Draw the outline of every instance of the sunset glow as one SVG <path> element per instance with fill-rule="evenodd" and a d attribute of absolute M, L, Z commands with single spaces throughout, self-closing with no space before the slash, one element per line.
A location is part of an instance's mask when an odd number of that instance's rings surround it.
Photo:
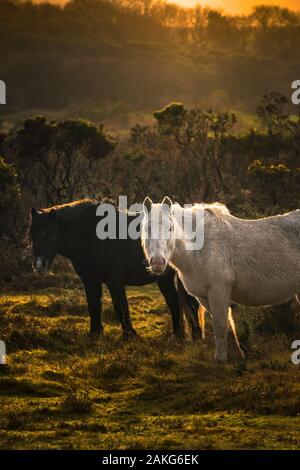
<path fill-rule="evenodd" d="M 240 13 L 245 14 L 249 13 L 254 6 L 263 4 L 266 5 L 276 5 L 296 10 L 300 10 L 300 4 L 299 0 L 283 0 L 279 1 L 273 0 L 217 0 L 205 0 L 201 1 L 193 0 L 178 0 L 175 2 L 187 6 L 193 6 L 197 4 L 206 5 L 213 8 L 220 8 L 231 13 Z"/>
<path fill-rule="evenodd" d="M 202 6 L 208 6 L 212 8 L 216 8 L 221 9 L 230 13 L 239 14 L 245 14 L 249 13 L 254 6 L 263 4 L 266 5 L 276 5 L 300 11 L 300 0 L 282 0 L 278 1 L 274 0 L 173 0 L 169 3 L 175 3 L 179 4 L 183 6 L 191 7 L 199 4 Z M 47 0 L 49 2 L 55 4 L 59 4 L 64 5 L 69 0 Z M 45 0 L 32 0 L 36 3 L 41 3 L 47 1 Z"/>

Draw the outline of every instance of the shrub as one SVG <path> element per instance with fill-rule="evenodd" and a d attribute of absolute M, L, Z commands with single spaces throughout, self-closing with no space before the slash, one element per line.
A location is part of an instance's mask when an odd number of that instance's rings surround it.
<path fill-rule="evenodd" d="M 16 219 L 20 211 L 20 207 L 21 195 L 16 172 L 14 166 L 6 162 L 4 158 L 0 156 L 0 237 L 7 237 L 15 239 L 16 223 Z"/>

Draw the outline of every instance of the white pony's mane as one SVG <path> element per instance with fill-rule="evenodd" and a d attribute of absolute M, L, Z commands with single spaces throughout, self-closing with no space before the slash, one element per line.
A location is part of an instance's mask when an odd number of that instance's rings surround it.
<path fill-rule="evenodd" d="M 195 203 L 192 207 L 192 211 L 199 209 L 208 211 L 210 214 L 219 219 L 224 219 L 226 215 L 230 215 L 230 212 L 228 208 L 224 204 L 216 202 L 212 203 Z"/>

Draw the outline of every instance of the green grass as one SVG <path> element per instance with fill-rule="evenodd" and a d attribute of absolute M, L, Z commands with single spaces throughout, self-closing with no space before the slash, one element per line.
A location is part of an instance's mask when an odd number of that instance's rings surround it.
<path fill-rule="evenodd" d="M 300 394 L 299 367 L 291 364 L 290 340 L 282 336 L 267 338 L 251 337 L 251 351 L 246 372 L 237 371 L 232 365 L 221 366 L 213 362 L 213 341 L 209 324 L 206 343 L 177 342 L 171 335 L 170 318 L 162 298 L 154 286 L 139 289 L 128 289 L 132 320 L 140 336 L 139 340 L 128 343 L 122 342 L 120 326 L 116 320 L 107 294 L 104 303 L 105 338 L 92 345 L 87 337 L 88 325 L 84 295 L 81 289 L 48 288 L 22 293 L 7 293 L 0 296 L 0 338 L 6 341 L 8 352 L 8 366 L 0 368 L 0 440 L 2 449 L 180 449 L 184 448 L 195 449 L 300 449 Z M 250 309 L 241 309 L 240 319 L 252 314 Z"/>

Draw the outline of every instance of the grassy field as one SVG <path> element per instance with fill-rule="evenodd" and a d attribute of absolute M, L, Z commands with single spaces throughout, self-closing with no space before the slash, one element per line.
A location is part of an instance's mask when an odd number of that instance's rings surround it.
<path fill-rule="evenodd" d="M 119 325 L 116 321 L 106 292 L 104 307 L 105 337 L 92 346 L 87 336 L 88 324 L 84 294 L 80 287 L 72 286 L 68 288 L 42 288 L 20 293 L 7 292 L 0 296 L 0 338 L 6 341 L 8 352 L 8 365 L 0 368 L 0 393 L 1 397 L 0 438 L 2 449 L 182 449 L 265 449 L 300 449 L 300 367 L 291 364 L 291 338 L 281 335 L 267 339 L 252 337 L 247 370 L 243 372 L 237 370 L 231 365 L 221 366 L 213 363 L 213 341 L 209 324 L 207 341 L 194 344 L 190 342 L 180 343 L 171 337 L 170 319 L 162 298 L 154 285 L 139 289 L 128 289 L 132 318 L 141 339 L 128 343 L 123 343 Z M 250 312 L 242 310 L 234 313 L 242 336 L 243 321 Z"/>

